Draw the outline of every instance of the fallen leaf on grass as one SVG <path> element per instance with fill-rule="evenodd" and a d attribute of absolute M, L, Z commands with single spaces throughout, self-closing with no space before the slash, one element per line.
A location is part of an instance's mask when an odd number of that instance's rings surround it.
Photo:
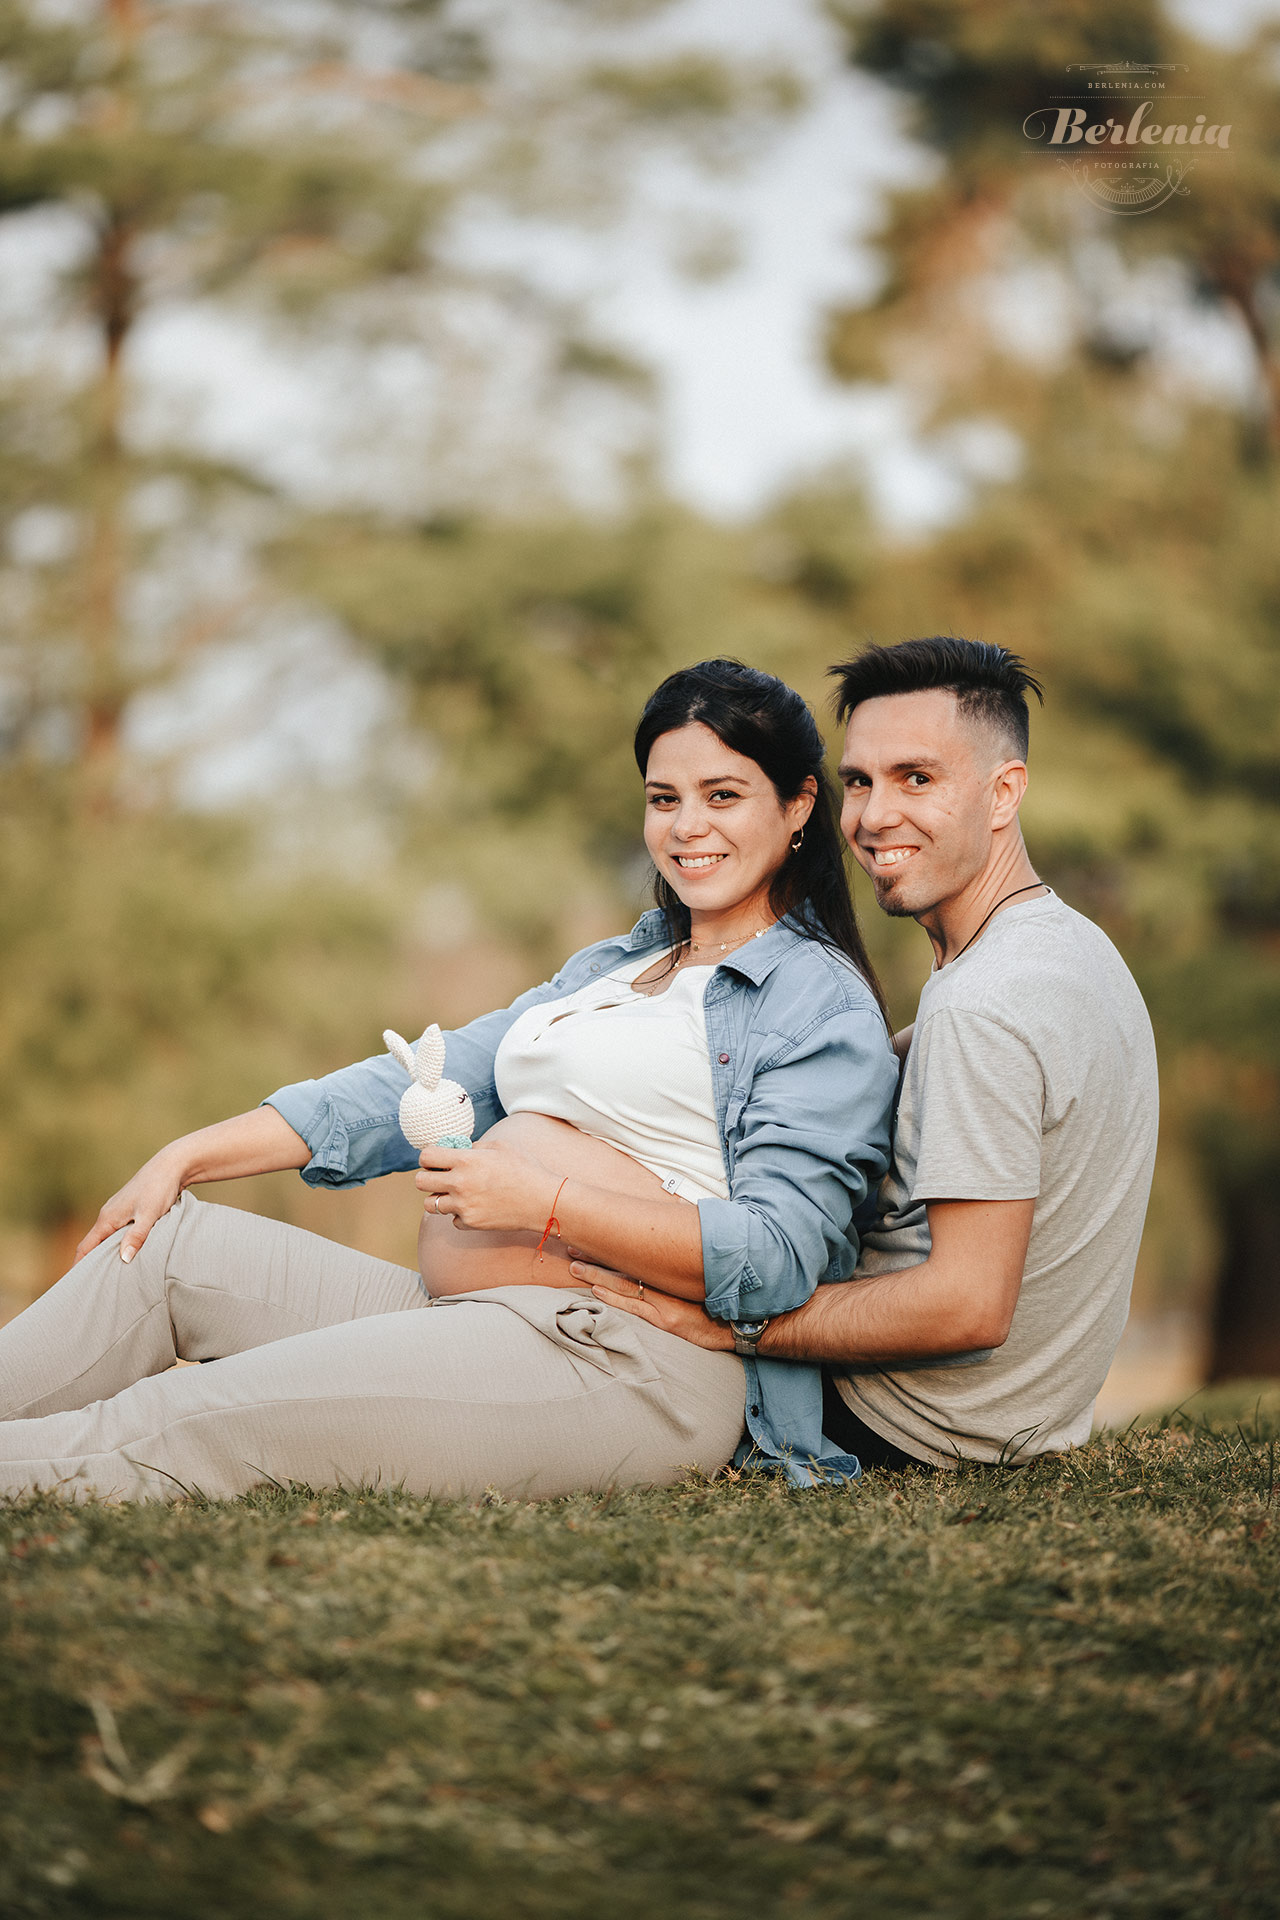
<path fill-rule="evenodd" d="M 771 1838 L 790 1844 L 801 1844 L 815 1837 L 824 1824 L 822 1818 L 808 1818 L 786 1819 L 767 1814 L 750 1816 L 744 1824 L 749 1828 L 763 1833 Z"/>
<path fill-rule="evenodd" d="M 89 1695 L 87 1701 L 98 1729 L 97 1739 L 86 1740 L 84 1751 L 84 1769 L 87 1775 L 107 1793 L 130 1804 L 146 1806 L 171 1796 L 196 1745 L 194 1738 L 186 1737 L 139 1774 L 124 1747 L 113 1712 L 102 1696 Z"/>

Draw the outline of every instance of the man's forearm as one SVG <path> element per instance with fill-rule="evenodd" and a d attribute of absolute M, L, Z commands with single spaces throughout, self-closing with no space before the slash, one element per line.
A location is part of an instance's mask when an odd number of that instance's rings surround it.
<path fill-rule="evenodd" d="M 921 1265 L 866 1279 L 820 1285 L 806 1305 L 773 1319 L 759 1342 L 760 1355 L 795 1360 L 889 1364 L 895 1361 L 964 1352 L 991 1345 L 991 1328 L 943 1276 L 931 1271 L 930 1261 Z"/>
<path fill-rule="evenodd" d="M 966 1353 L 1000 1346 L 1007 1338 L 1019 1295 L 1034 1214 L 1033 1198 L 1013 1200 L 937 1201 L 926 1206 L 932 1252 L 922 1264 L 865 1279 L 820 1285 L 806 1305 L 773 1321 L 760 1342 L 760 1352 L 781 1358 L 886 1364 L 924 1357 Z"/>

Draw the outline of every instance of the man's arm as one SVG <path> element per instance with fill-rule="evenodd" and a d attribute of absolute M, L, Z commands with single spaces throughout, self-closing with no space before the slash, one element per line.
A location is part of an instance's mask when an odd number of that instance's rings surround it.
<path fill-rule="evenodd" d="M 807 1360 L 888 1362 L 999 1347 L 1006 1341 L 1019 1295 L 1035 1203 L 1030 1199 L 1007 1201 L 941 1201 L 927 1204 L 932 1252 L 922 1265 L 845 1284 L 821 1286 L 804 1306 L 773 1321 L 760 1341 L 759 1352 L 776 1357 Z"/>
<path fill-rule="evenodd" d="M 921 1265 L 863 1280 L 820 1286 L 806 1304 L 771 1321 L 757 1348 L 761 1356 L 806 1361 L 891 1363 L 997 1347 L 1006 1340 L 1019 1294 L 1034 1211 L 1034 1199 L 999 1201 L 940 1201 L 927 1204 L 932 1252 Z M 577 1261 L 570 1271 L 591 1284 L 598 1297 L 703 1347 L 732 1351 L 732 1331 L 695 1305 L 645 1288 L 643 1296 L 633 1281 Z"/>

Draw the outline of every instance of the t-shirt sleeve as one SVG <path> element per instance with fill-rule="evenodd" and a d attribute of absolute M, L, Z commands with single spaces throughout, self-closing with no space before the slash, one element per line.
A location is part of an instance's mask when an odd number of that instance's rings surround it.
<path fill-rule="evenodd" d="M 910 1072 L 918 1079 L 919 1144 L 910 1198 L 914 1202 L 960 1199 L 1028 1199 L 1040 1193 L 1044 1097 L 1041 1063 L 1027 1041 L 990 1017 L 955 1009 L 941 1009 L 915 1034 Z"/>

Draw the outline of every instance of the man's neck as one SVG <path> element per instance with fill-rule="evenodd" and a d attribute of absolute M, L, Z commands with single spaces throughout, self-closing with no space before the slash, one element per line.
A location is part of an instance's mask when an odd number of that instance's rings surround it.
<path fill-rule="evenodd" d="M 1006 906 L 1035 897 L 1032 890 L 1041 887 L 1020 837 L 1014 846 L 996 851 L 981 872 L 955 894 L 917 917 L 933 945 L 936 967 L 941 968 L 953 960 L 982 934 L 992 919 Z"/>

